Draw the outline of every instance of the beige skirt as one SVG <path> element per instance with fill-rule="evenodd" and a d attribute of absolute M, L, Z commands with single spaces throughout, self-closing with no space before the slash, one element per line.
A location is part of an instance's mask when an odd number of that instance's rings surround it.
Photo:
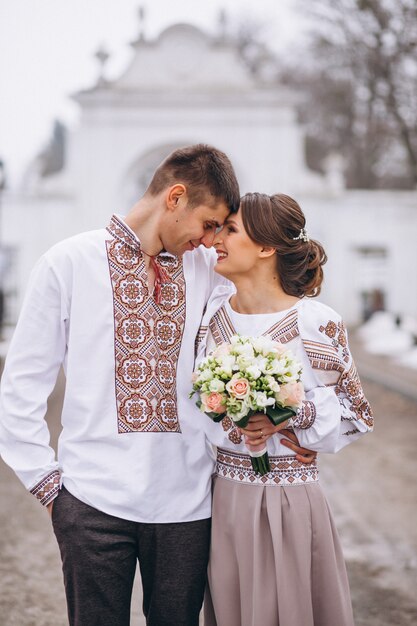
<path fill-rule="evenodd" d="M 310 481 L 296 480 L 288 487 L 288 470 L 282 481 L 282 462 L 270 463 L 276 466 L 274 487 L 272 471 L 266 486 L 246 468 L 245 473 L 234 473 L 235 478 L 223 478 L 231 473 L 218 462 L 213 498 L 212 537 L 208 575 L 209 583 L 205 601 L 205 626 L 354 626 L 348 580 L 342 551 L 333 519 L 315 472 L 315 479 Z M 272 462 L 283 457 L 273 457 Z"/>

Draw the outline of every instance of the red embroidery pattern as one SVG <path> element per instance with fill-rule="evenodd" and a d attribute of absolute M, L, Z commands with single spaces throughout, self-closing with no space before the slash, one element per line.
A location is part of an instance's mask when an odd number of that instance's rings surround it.
<path fill-rule="evenodd" d="M 273 340 L 284 344 L 290 342 L 294 339 L 299 336 L 298 321 L 298 311 L 294 309 L 264 333 L 262 334 L 271 336 Z"/>
<path fill-rule="evenodd" d="M 297 428 L 304 429 L 310 428 L 313 424 L 316 418 L 316 407 L 312 401 L 304 400 L 302 406 L 298 410 L 296 416 L 293 420 L 293 426 Z"/>
<path fill-rule="evenodd" d="M 225 416 L 221 421 L 222 426 L 224 431 L 226 432 L 232 428 L 233 426 L 233 421 L 229 416 Z"/>
<path fill-rule="evenodd" d="M 60 481 L 61 479 L 59 470 L 54 470 L 53 472 L 45 477 L 29 491 L 39 500 L 42 505 L 46 505 L 54 499 L 60 489 Z"/>
<path fill-rule="evenodd" d="M 274 341 L 278 341 L 282 343 L 287 343 L 299 336 L 298 321 L 298 314 L 296 310 L 291 311 L 283 318 L 262 334 L 265 336 L 271 336 Z M 215 342 L 218 345 L 223 342 L 230 342 L 230 338 L 234 335 L 238 334 L 234 327 L 225 307 L 223 305 L 214 315 L 210 321 L 209 328 Z"/>
<path fill-rule="evenodd" d="M 171 280 L 162 285 L 161 301 L 158 305 L 149 293 L 144 262 L 139 242 L 122 221 L 114 215 L 107 229 L 112 236 L 106 243 L 113 297 L 115 330 L 115 382 L 119 433 L 140 432 L 180 432 L 177 411 L 176 384 L 176 370 L 185 322 L 185 283 L 181 259 L 167 254 L 158 254 L 157 261 Z"/>
<path fill-rule="evenodd" d="M 209 328 L 211 332 L 216 345 L 218 345 L 224 342 L 229 344 L 231 336 L 238 334 L 236 331 L 224 306 L 222 306 L 215 314 L 212 318 L 209 323 Z"/>
<path fill-rule="evenodd" d="M 230 451 L 222 448 L 218 448 L 217 455 L 216 472 L 218 476 L 243 483 L 258 485 L 279 486 L 287 486 L 304 484 L 318 481 L 318 475 L 317 460 L 313 461 L 310 465 L 306 465 L 296 460 L 294 456 L 269 456 L 271 471 L 267 474 L 261 477 L 253 471 L 251 464 L 250 456 Z"/>
<path fill-rule="evenodd" d="M 235 427 L 233 427 L 228 433 L 228 439 L 233 443 L 236 445 L 240 444 L 243 440 L 243 438 L 239 429 Z"/>
<path fill-rule="evenodd" d="M 234 422 L 229 416 L 225 416 L 221 421 L 222 426 L 224 431 L 228 434 L 228 439 L 233 443 L 237 445 L 242 442 L 243 438 L 239 429 L 234 426 Z"/>
<path fill-rule="evenodd" d="M 321 325 L 319 328 L 319 331 L 325 334 L 331 341 L 332 346 L 339 352 L 342 360 L 348 363 L 349 359 L 349 352 L 347 346 L 347 339 L 346 328 L 343 322 L 336 322 L 329 320 L 325 326 Z"/>
<path fill-rule="evenodd" d="M 303 340 L 304 347 L 312 368 L 321 371 L 321 378 L 326 385 L 335 385 L 344 371 L 344 366 L 337 351 L 332 346 L 308 340 Z"/>
<path fill-rule="evenodd" d="M 346 398 L 349 409 L 352 415 L 352 420 L 356 419 L 365 424 L 368 428 L 372 429 L 374 424 L 374 420 L 371 407 L 364 394 L 355 364 L 352 362 L 350 369 L 344 372 L 339 381 L 335 390 L 341 404 L 344 404 L 344 398 Z M 357 430 L 343 433 L 346 435 L 353 435 Z"/>
<path fill-rule="evenodd" d="M 200 348 L 201 343 L 204 341 L 207 335 L 208 331 L 208 326 L 200 326 L 195 341 L 195 355 L 196 357 L 198 353 Z"/>

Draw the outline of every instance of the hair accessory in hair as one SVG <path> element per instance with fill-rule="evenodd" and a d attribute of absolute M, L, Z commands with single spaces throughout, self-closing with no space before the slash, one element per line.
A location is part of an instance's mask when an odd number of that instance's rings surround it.
<path fill-rule="evenodd" d="M 296 237 L 291 238 L 294 240 L 304 240 L 302 241 L 307 242 L 309 241 L 309 237 L 305 228 L 301 228 L 299 235 Z"/>

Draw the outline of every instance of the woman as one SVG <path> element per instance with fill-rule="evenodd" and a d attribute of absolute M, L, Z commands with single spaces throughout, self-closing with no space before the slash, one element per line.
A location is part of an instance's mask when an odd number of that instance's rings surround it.
<path fill-rule="evenodd" d="M 265 415 L 254 415 L 246 429 L 239 430 L 227 416 L 218 424 L 206 421 L 209 439 L 218 448 L 213 500 L 212 543 L 208 576 L 210 592 L 205 604 L 205 626 L 343 626 L 352 626 L 353 621 L 348 581 L 341 548 L 333 520 L 319 482 L 316 462 L 305 466 L 297 459 L 289 441 L 277 432 L 290 425 L 301 446 L 320 452 L 334 452 L 373 428 L 373 419 L 348 348 L 346 332 L 340 316 L 330 308 L 311 299 L 320 292 L 326 255 L 321 245 L 309 238 L 305 229 L 305 218 L 298 204 L 286 195 L 247 194 L 242 199 L 239 212 L 229 218 L 213 242 L 219 257 L 215 270 L 233 283 L 234 287 L 218 287 L 210 301 L 201 327 L 198 359 L 235 334 L 258 336 L 264 334 L 286 344 L 302 363 L 305 400 L 291 422 L 275 428 Z M 247 448 L 260 449 L 266 442 L 272 471 L 263 477 L 253 473 Z"/>

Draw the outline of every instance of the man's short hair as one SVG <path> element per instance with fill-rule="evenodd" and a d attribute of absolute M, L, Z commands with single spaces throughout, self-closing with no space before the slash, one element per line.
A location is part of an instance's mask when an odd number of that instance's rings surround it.
<path fill-rule="evenodd" d="M 155 196 L 168 187 L 177 183 L 181 183 L 185 185 L 189 202 L 191 208 L 204 203 L 213 204 L 223 200 L 231 212 L 237 212 L 240 201 L 239 187 L 233 167 L 225 153 L 211 146 L 203 144 L 197 144 L 178 149 L 171 153 L 161 164 L 155 172 L 146 193 Z"/>

